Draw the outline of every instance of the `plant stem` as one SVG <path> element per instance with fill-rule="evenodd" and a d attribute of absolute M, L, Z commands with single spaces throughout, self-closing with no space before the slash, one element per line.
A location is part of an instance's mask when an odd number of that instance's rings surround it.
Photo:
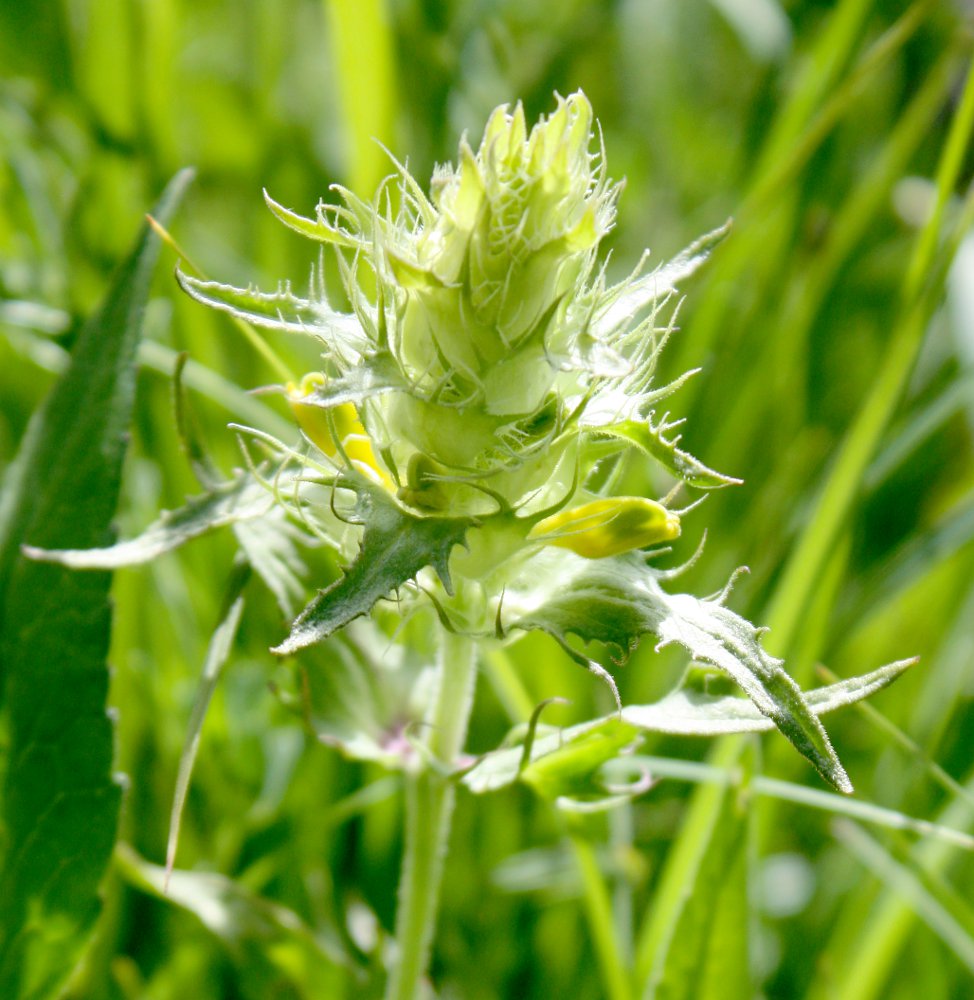
<path fill-rule="evenodd" d="M 621 949 L 621 937 L 617 932 L 617 926 L 612 910 L 612 903 L 592 846 L 582 835 L 572 834 L 570 840 L 582 880 L 587 920 L 608 1000 L 631 1000 L 633 994 L 629 975 Z"/>
<path fill-rule="evenodd" d="M 473 697 L 476 675 L 475 646 L 469 638 L 444 632 L 441 637 L 436 696 L 428 718 L 431 728 L 427 746 L 431 755 L 418 773 L 408 776 L 406 784 L 406 837 L 396 925 L 398 954 L 386 991 L 386 1000 L 417 1000 L 426 971 L 438 907 L 439 891 L 455 799 L 455 786 L 448 772 L 454 765 L 464 743 Z"/>

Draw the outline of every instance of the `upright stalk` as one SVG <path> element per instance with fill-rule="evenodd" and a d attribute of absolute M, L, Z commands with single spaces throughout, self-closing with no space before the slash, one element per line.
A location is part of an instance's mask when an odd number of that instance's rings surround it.
<path fill-rule="evenodd" d="M 455 799 L 455 785 L 448 773 L 463 748 L 473 697 L 476 674 L 475 648 L 472 639 L 443 631 L 441 640 L 437 671 L 436 695 L 428 717 L 430 728 L 427 744 L 429 758 L 422 762 L 420 771 L 408 777 L 406 785 L 406 837 L 396 925 L 397 956 L 386 991 L 386 1000 L 414 1000 L 421 996 L 421 985 L 428 966 L 430 946 L 437 916 L 440 886 Z"/>

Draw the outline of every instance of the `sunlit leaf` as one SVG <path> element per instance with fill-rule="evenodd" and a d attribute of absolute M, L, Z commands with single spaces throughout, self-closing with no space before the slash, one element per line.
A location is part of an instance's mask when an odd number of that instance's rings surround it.
<path fill-rule="evenodd" d="M 433 567 L 449 592 L 450 584 L 448 561 L 454 546 L 462 543 L 473 520 L 460 517 L 418 517 L 401 508 L 384 489 L 361 480 L 356 488 L 360 490 L 355 516 L 364 526 L 362 542 L 355 560 L 342 577 L 314 599 L 294 622 L 289 636 L 272 651 L 280 655 L 290 654 L 325 638 L 356 618 L 369 612 L 378 601 L 387 597 L 427 566 Z"/>
<path fill-rule="evenodd" d="M 24 553 L 32 559 L 56 563 L 76 569 L 110 569 L 144 563 L 178 547 L 190 540 L 217 528 L 266 515 L 273 504 L 273 499 L 265 488 L 247 473 L 241 473 L 232 480 L 189 500 L 186 505 L 173 511 L 166 511 L 140 535 L 104 548 L 78 549 L 50 549 L 37 546 L 24 546 Z"/>
<path fill-rule="evenodd" d="M 109 574 L 77 574 L 62 566 L 42 565 L 22 557 L 20 545 L 62 549 L 104 545 L 110 538 L 135 384 L 134 362 L 145 302 L 158 251 L 158 240 L 145 226 L 131 258 L 120 269 L 100 311 L 88 322 L 76 345 L 71 364 L 33 420 L 21 450 L 15 474 L 7 478 L 0 522 L 0 668 L 5 676 L 6 760 L 2 800 L 4 858 L 0 864 L 0 996 L 23 999 L 54 997 L 79 958 L 99 910 L 98 888 L 113 848 L 121 791 L 112 774 L 113 728 L 105 709 L 109 678 L 106 659 L 110 634 Z M 174 179 L 153 214 L 166 219 L 191 179 L 185 171 Z"/>
<path fill-rule="evenodd" d="M 687 594 L 668 595 L 658 583 L 658 574 L 637 559 L 585 560 L 566 553 L 558 566 L 549 567 L 553 575 L 550 591 L 537 607 L 507 622 L 508 627 L 549 632 L 563 643 L 571 633 L 586 641 L 597 641 L 617 648 L 624 657 L 645 634 L 655 635 L 661 647 L 678 642 L 694 659 L 714 666 L 732 678 L 755 704 L 814 766 L 828 782 L 843 791 L 851 791 L 851 785 L 819 721 L 780 662 L 762 649 L 760 630 L 715 600 L 702 600 Z M 504 603 L 512 610 L 518 608 L 518 593 L 509 591 Z"/>

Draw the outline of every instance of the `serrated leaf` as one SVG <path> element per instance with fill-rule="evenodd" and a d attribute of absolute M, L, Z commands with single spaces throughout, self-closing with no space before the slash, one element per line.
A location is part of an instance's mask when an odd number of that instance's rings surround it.
<path fill-rule="evenodd" d="M 112 852 L 121 792 L 112 775 L 113 729 L 105 710 L 108 685 L 107 655 L 111 620 L 108 573 L 77 574 L 64 567 L 38 564 L 23 557 L 19 546 L 69 548 L 104 545 L 110 538 L 135 383 L 134 361 L 145 302 L 158 251 L 158 239 L 145 226 L 132 255 L 118 272 L 102 309 L 87 323 L 76 344 L 70 366 L 30 424 L 14 474 L 6 481 L 0 529 L 0 664 L 6 679 L 6 763 L 2 799 L 4 859 L 0 863 L 0 996 L 36 1000 L 55 995 L 79 959 L 99 910 L 98 888 Z M 165 222 L 192 176 L 184 170 L 169 186 L 152 215 Z"/>
<path fill-rule="evenodd" d="M 701 237 L 669 261 L 644 276 L 628 279 L 608 291 L 605 297 L 610 304 L 597 318 L 593 326 L 596 337 L 600 339 L 634 316 L 642 309 L 674 293 L 679 283 L 693 274 L 709 257 L 713 250 L 729 232 L 732 224 L 729 220 L 722 226 Z"/>
<path fill-rule="evenodd" d="M 166 511 L 140 535 L 103 548 L 79 549 L 52 549 L 25 545 L 22 550 L 30 559 L 56 563 L 76 569 L 111 569 L 144 563 L 212 530 L 267 515 L 273 504 L 273 497 L 249 472 L 242 472 L 233 479 L 189 500 L 184 506 L 172 511 Z"/>
<path fill-rule="evenodd" d="M 589 768 L 587 755 L 596 745 L 609 746 L 599 734 L 618 736 L 621 746 L 630 742 L 643 731 L 676 735 L 707 736 L 769 731 L 775 727 L 772 720 L 763 715 L 750 700 L 732 695 L 712 695 L 703 690 L 681 687 L 651 705 L 624 706 L 621 715 L 609 716 L 560 731 L 547 732 L 532 742 L 529 763 L 525 767 L 523 743 L 486 753 L 464 777 L 463 782 L 473 793 L 484 793 L 505 787 L 522 778 L 530 769 L 540 775 L 546 772 L 541 763 L 548 755 L 560 754 L 563 767 L 571 762 L 573 749 L 586 750 L 578 758 L 584 765 L 578 774 L 591 774 L 594 768 L 618 754 L 609 754 Z M 851 678 L 806 693 L 806 702 L 816 715 L 826 714 L 868 697 L 887 686 L 918 661 L 913 659 L 895 662 L 858 677 Z"/>
<path fill-rule="evenodd" d="M 570 633 L 587 642 L 598 641 L 618 648 L 624 656 L 646 634 L 656 635 L 660 647 L 676 642 L 685 647 L 693 659 L 718 668 L 734 680 L 760 710 L 816 768 L 827 781 L 843 792 L 851 792 L 851 784 L 820 722 L 805 701 L 798 686 L 782 668 L 782 662 L 766 652 L 760 644 L 760 630 L 716 601 L 702 600 L 686 594 L 670 595 L 663 590 L 654 571 L 636 559 L 623 558 L 587 561 L 566 553 L 557 576 L 557 586 L 540 607 L 507 624 L 514 628 L 548 631 L 563 644 Z M 517 608 L 519 596 L 512 590 L 504 600 L 508 608 Z"/>
<path fill-rule="evenodd" d="M 278 204 L 265 189 L 264 198 L 269 209 L 284 225 L 296 232 L 315 241 L 334 245 L 348 249 L 356 250 L 361 248 L 361 241 L 329 224 L 321 213 L 314 221 L 302 216 Z"/>
<path fill-rule="evenodd" d="M 596 434 L 624 440 L 634 445 L 646 454 L 660 462 L 668 471 L 688 484 L 701 489 L 712 489 L 741 484 L 742 480 L 719 473 L 709 468 L 693 456 L 679 448 L 676 440 L 668 440 L 664 435 L 666 425 L 662 422 L 654 427 L 650 421 L 626 421 L 616 424 L 598 427 Z"/>
<path fill-rule="evenodd" d="M 380 599 L 385 598 L 427 566 L 432 566 L 449 592 L 450 582 L 448 563 L 453 546 L 463 543 L 467 531 L 475 522 L 468 518 L 419 517 L 401 508 L 384 489 L 360 479 L 356 488 L 360 491 L 356 514 L 365 527 L 358 555 L 341 579 L 319 593 L 294 622 L 289 637 L 271 651 L 280 655 L 288 655 L 329 636 L 356 618 L 369 612 Z"/>
<path fill-rule="evenodd" d="M 683 687 L 672 692 L 659 701 L 648 705 L 625 706 L 621 718 L 641 730 L 679 735 L 712 736 L 736 733 L 769 731 L 775 727 L 773 721 L 761 713 L 753 701 L 730 695 L 710 695 L 704 690 Z M 911 658 L 884 666 L 869 673 L 804 693 L 805 701 L 813 713 L 818 716 L 834 711 L 870 696 L 887 686 L 918 661 Z"/>
<path fill-rule="evenodd" d="M 322 302 L 305 299 L 294 294 L 287 283 L 271 294 L 252 287 L 242 288 L 214 281 L 206 281 L 186 274 L 177 268 L 176 275 L 179 284 L 188 295 L 203 304 L 257 327 L 313 336 L 330 342 L 334 340 L 352 346 L 367 346 L 361 327 L 354 315 L 336 312 Z"/>
<path fill-rule="evenodd" d="M 301 402 L 328 408 L 347 403 L 359 404 L 370 397 L 386 392 L 407 389 L 408 385 L 404 380 L 398 365 L 390 352 L 370 354 L 366 363 L 357 366 L 337 378 L 327 380 L 322 384 L 316 385 L 312 391 L 301 397 Z"/>

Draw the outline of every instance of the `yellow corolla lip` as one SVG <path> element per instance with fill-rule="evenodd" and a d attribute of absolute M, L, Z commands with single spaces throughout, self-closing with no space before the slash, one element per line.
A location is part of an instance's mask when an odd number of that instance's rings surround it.
<path fill-rule="evenodd" d="M 321 373 L 309 373 L 302 378 L 300 385 L 289 383 L 285 387 L 290 407 L 302 431 L 324 454 L 332 458 L 339 454 L 339 447 L 353 467 L 372 481 L 390 490 L 395 489 L 394 484 L 376 457 L 369 437 L 352 402 L 326 407 L 304 401 L 318 388 L 326 384 L 326 377 Z"/>
<path fill-rule="evenodd" d="M 679 516 L 656 501 L 639 497 L 617 497 L 595 500 L 545 518 L 533 527 L 527 537 L 531 540 L 568 549 L 584 557 L 593 559 L 608 557 L 661 542 L 671 541 L 679 537 L 681 529 Z"/>

